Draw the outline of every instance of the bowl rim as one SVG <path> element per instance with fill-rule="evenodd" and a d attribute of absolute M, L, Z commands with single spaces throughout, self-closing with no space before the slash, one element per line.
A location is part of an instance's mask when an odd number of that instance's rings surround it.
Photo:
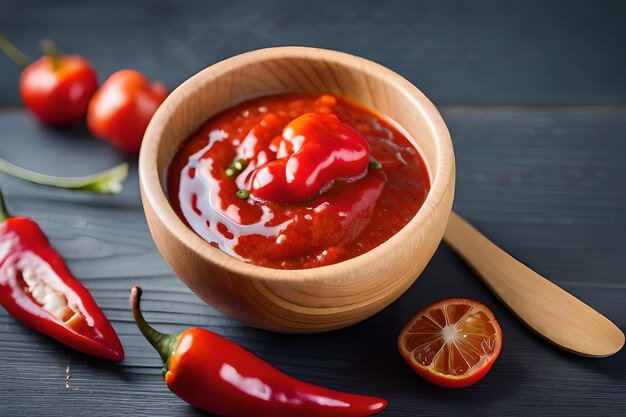
<path fill-rule="evenodd" d="M 333 50 L 299 46 L 281 46 L 253 50 L 220 61 L 196 73 L 172 91 L 156 112 L 146 130 L 139 155 L 139 181 L 144 205 L 148 203 L 162 225 L 182 244 L 215 266 L 241 276 L 252 276 L 272 281 L 291 281 L 322 280 L 328 277 L 336 277 L 338 271 L 350 271 L 362 264 L 369 258 L 399 245 L 433 216 L 445 197 L 445 192 L 455 174 L 454 152 L 450 135 L 444 120 L 434 105 L 416 86 L 389 68 L 370 60 L 346 53 Z M 162 139 L 163 127 L 176 107 L 182 104 L 190 90 L 201 88 L 207 78 L 216 79 L 236 68 L 275 58 L 298 58 L 315 59 L 337 63 L 358 72 L 365 72 L 383 79 L 405 95 L 417 111 L 421 113 L 434 139 L 437 164 L 435 173 L 428 165 L 431 182 L 431 187 L 423 204 L 414 217 L 396 233 L 380 245 L 358 256 L 334 264 L 306 269 L 278 269 L 252 264 L 236 258 L 212 246 L 182 221 L 172 207 L 166 194 L 157 165 L 158 151 Z"/>

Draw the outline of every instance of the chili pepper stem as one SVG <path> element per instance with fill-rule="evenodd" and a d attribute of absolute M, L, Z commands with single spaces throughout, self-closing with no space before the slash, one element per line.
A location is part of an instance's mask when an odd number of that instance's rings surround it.
<path fill-rule="evenodd" d="M 45 39 L 41 41 L 41 48 L 42 52 L 50 58 L 53 70 L 55 71 L 59 69 L 60 63 L 60 54 L 58 49 L 53 41 L 49 39 Z"/>
<path fill-rule="evenodd" d="M 139 329 L 144 336 L 160 355 L 166 371 L 169 366 L 169 361 L 175 350 L 180 338 L 180 334 L 166 334 L 159 332 L 153 328 L 146 322 L 140 309 L 140 300 L 142 292 L 141 288 L 138 286 L 134 286 L 131 291 L 130 300 L 131 309 L 135 320 Z"/>
<path fill-rule="evenodd" d="M 17 65 L 22 68 L 24 68 L 33 62 L 28 56 L 27 56 L 7 39 L 2 35 L 0 33 L 0 47 L 9 58 Z"/>
<path fill-rule="evenodd" d="M 2 191 L 0 189 L 0 222 L 2 222 L 8 218 L 11 217 L 6 206 L 6 205 Z"/>
<path fill-rule="evenodd" d="M 16 166 L 0 158 L 0 172 L 4 173 L 23 180 L 42 185 L 78 191 L 87 191 L 104 194 L 117 194 L 123 189 L 122 182 L 126 177 L 128 173 L 128 163 L 125 162 L 105 171 L 93 175 L 80 177 L 58 177 L 45 175 Z"/>

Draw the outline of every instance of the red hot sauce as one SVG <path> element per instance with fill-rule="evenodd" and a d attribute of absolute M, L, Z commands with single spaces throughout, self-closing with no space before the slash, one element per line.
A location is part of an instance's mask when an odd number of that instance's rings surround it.
<path fill-rule="evenodd" d="M 235 257 L 262 266 L 284 269 L 311 268 L 335 263 L 358 256 L 385 242 L 413 218 L 425 200 L 430 187 L 426 166 L 411 141 L 387 120 L 360 105 L 330 94 L 318 93 L 288 93 L 246 101 L 211 118 L 180 147 L 169 168 L 167 182 L 170 199 L 178 215 L 197 233 L 214 246 Z"/>

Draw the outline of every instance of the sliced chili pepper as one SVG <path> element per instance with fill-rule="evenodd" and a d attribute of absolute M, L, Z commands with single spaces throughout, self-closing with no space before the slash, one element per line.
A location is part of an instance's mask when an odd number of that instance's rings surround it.
<path fill-rule="evenodd" d="M 292 378 L 238 345 L 210 331 L 198 328 L 188 329 L 179 334 L 171 335 L 158 332 L 147 323 L 139 309 L 141 289 L 136 286 L 132 289 L 130 301 L 134 317 L 141 332 L 160 355 L 164 364 L 165 381 L 170 390 L 193 406 L 218 415 L 236 417 L 292 417 L 303 416 L 312 417 L 367 416 L 383 410 L 388 405 L 384 399 L 335 391 Z"/>
<path fill-rule="evenodd" d="M 85 353 L 120 362 L 124 356 L 123 348 L 115 331 L 90 294 L 71 274 L 60 255 L 49 245 L 49 241 L 40 228 L 32 219 L 24 217 L 11 217 L 8 213 L 0 190 L 0 304 L 16 319 L 29 327 L 51 337 L 68 346 Z"/>

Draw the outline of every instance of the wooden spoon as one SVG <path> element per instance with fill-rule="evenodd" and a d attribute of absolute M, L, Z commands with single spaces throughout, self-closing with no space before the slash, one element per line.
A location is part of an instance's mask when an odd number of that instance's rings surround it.
<path fill-rule="evenodd" d="M 528 326 L 542 337 L 559 347 L 573 353 L 593 357 L 606 357 L 618 352 L 624 344 L 624 335 L 617 326 L 605 317 L 578 299 L 529 268 L 506 253 L 464 220 L 457 213 L 451 212 L 444 239 L 476 272 L 501 301 Z"/>

